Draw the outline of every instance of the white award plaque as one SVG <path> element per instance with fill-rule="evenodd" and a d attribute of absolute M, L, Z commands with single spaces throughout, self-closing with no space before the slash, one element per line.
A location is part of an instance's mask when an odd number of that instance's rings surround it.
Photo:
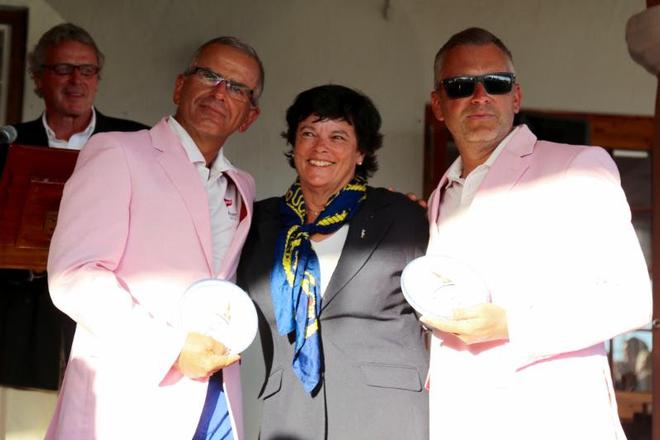
<path fill-rule="evenodd" d="M 420 314 L 438 318 L 449 318 L 455 308 L 465 307 L 482 303 L 490 302 L 488 289 L 482 278 L 466 264 L 454 258 L 441 255 L 427 255 L 413 260 L 404 268 L 401 278 L 402 291 L 407 302 Z"/>
<path fill-rule="evenodd" d="M 183 295 L 181 303 L 182 328 L 209 336 L 226 346 L 232 354 L 238 354 L 245 350 L 255 338 L 258 326 L 258 320 L 256 310 L 252 301 L 246 292 L 231 282 L 215 279 L 205 279 L 192 284 Z"/>

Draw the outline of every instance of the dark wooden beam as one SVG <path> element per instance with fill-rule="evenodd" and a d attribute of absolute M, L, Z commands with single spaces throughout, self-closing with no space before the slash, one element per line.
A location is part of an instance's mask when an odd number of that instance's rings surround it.
<path fill-rule="evenodd" d="M 659 74 L 656 95 L 655 122 L 655 131 L 651 149 L 652 165 L 652 270 L 654 307 L 653 314 L 653 369 L 653 402 L 660 401 L 660 379 L 660 347 L 656 341 L 660 341 L 660 328 L 658 324 L 660 320 L 660 76 Z M 660 407 L 653 405 L 652 425 L 653 435 L 653 440 L 660 440 Z"/>
<path fill-rule="evenodd" d="M 652 270 L 654 306 L 653 320 L 653 366 L 655 370 L 653 376 L 653 403 L 660 401 L 656 397 L 660 395 L 660 355 L 656 342 L 659 329 L 655 327 L 660 317 L 660 73 L 656 90 L 655 123 L 655 131 L 652 146 L 652 194 L 653 199 L 652 242 Z M 660 440 L 660 409 L 657 405 L 653 405 L 652 424 L 652 440 Z M 649 8 L 660 5 L 660 0 L 647 0 L 647 7 Z"/>

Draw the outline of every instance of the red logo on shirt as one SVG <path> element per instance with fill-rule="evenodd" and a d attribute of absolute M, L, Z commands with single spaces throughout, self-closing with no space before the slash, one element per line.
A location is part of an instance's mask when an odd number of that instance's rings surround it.
<path fill-rule="evenodd" d="M 225 197 L 224 201 L 227 207 L 231 207 L 233 203 L 233 200 L 231 199 L 226 199 Z"/>

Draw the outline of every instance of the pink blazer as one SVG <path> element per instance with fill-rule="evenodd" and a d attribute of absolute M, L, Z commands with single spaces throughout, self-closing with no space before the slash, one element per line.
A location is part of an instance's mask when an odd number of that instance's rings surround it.
<path fill-rule="evenodd" d="M 467 212 L 437 224 L 439 204 L 438 190 L 431 196 L 429 214 L 431 233 L 428 253 L 451 255 L 468 263 L 487 284 L 492 301 L 507 311 L 510 340 L 503 342 L 466 346 L 451 335 L 439 333 L 433 337 L 430 373 L 431 439 L 623 439 L 611 378 L 603 343 L 614 336 L 643 326 L 651 320 L 652 300 L 648 273 L 638 241 L 630 221 L 630 210 L 621 187 L 616 166 L 606 152 L 600 148 L 564 145 L 540 141 L 524 125 L 514 135 L 488 172 Z M 446 175 L 438 186 L 446 183 Z"/>
<path fill-rule="evenodd" d="M 214 273 L 207 196 L 196 170 L 188 159 L 182 146 L 163 118 L 153 129 L 130 133 L 106 133 L 93 136 L 81 152 L 73 175 L 66 184 L 48 261 L 50 291 L 54 304 L 77 322 L 77 330 L 55 413 L 46 436 L 50 439 L 190 439 L 194 434 L 206 395 L 207 381 L 187 379 L 172 368 L 187 335 L 180 327 L 179 301 L 186 288 L 197 280 L 213 277 L 233 280 L 241 250 L 249 228 L 255 191 L 253 178 L 244 172 L 235 169 L 229 173 L 242 197 L 243 215 L 219 273 Z M 243 439 L 239 366 L 235 365 L 222 370 L 234 433 L 238 439 Z"/>

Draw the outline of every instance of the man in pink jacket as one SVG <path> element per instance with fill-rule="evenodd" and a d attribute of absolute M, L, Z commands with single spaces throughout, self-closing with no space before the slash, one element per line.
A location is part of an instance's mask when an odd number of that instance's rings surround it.
<path fill-rule="evenodd" d="M 259 115 L 258 99 L 262 90 L 264 73 L 261 62 L 253 48 L 233 37 L 219 37 L 199 47 L 187 69 L 176 78 L 173 99 L 178 108 L 173 116 L 165 117 L 151 129 L 132 133 L 111 132 L 94 136 L 82 150 L 74 173 L 66 185 L 48 263 L 49 285 L 54 304 L 78 323 L 71 355 L 47 438 L 60 439 L 242 439 L 241 404 L 238 356 L 227 352 L 221 341 L 183 329 L 180 304 L 185 289 L 200 279 L 217 278 L 233 281 L 241 249 L 250 226 L 255 181 L 248 174 L 235 168 L 224 156 L 222 148 L 233 133 L 246 131 Z"/>
<path fill-rule="evenodd" d="M 445 317 L 422 317 L 423 322 L 434 329 L 429 376 L 431 439 L 625 439 L 618 417 L 615 397 L 603 341 L 646 324 L 650 320 L 652 305 L 648 273 L 630 218 L 630 212 L 614 162 L 602 148 L 559 144 L 538 140 L 526 126 L 513 127 L 514 114 L 520 110 L 522 93 L 515 74 L 511 53 L 498 38 L 483 29 L 471 28 L 454 35 L 438 52 L 434 65 L 435 89 L 432 93 L 432 107 L 436 117 L 447 124 L 461 156 L 444 175 L 429 202 L 430 236 L 428 255 L 446 255 L 470 268 L 488 287 L 479 300 L 455 309 Z"/>

